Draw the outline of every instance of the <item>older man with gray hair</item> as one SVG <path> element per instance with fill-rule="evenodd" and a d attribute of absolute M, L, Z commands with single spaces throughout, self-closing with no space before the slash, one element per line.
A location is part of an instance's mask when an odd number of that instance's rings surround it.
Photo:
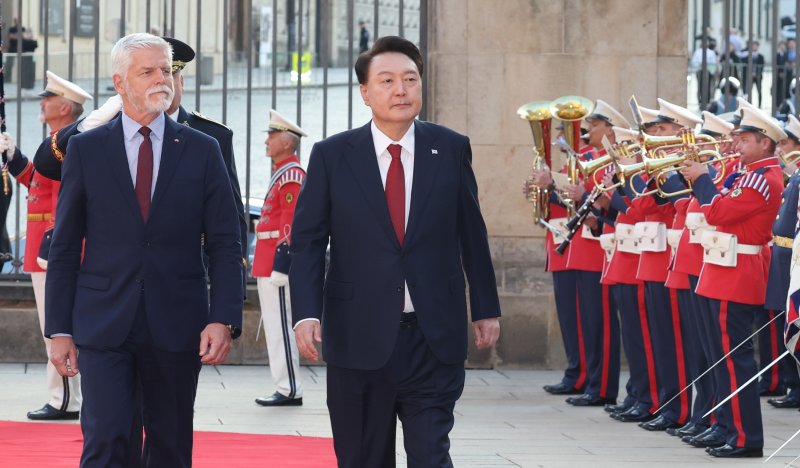
<path fill-rule="evenodd" d="M 193 407 L 201 364 L 223 364 L 231 348 L 231 340 L 240 334 L 242 317 L 241 252 L 236 207 L 220 149 L 214 139 L 165 117 L 174 93 L 171 70 L 172 50 L 163 38 L 141 33 L 120 38 L 111 53 L 114 85 L 123 102 L 122 117 L 70 138 L 64 162 L 58 212 L 49 258 L 46 286 L 45 335 L 52 338 L 51 360 L 61 375 L 72 377 L 81 371 L 84 397 L 81 419 L 84 440 L 81 467 L 128 467 L 134 417 L 141 411 L 146 438 L 142 456 L 143 466 L 191 467 L 193 436 Z M 208 258 L 208 279 L 201 253 L 201 241 Z M 136 394 L 141 391 L 141 408 Z"/>

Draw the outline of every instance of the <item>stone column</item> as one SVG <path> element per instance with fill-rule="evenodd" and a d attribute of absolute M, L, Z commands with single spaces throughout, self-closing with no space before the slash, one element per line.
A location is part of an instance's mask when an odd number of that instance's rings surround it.
<path fill-rule="evenodd" d="M 545 368 L 562 368 L 565 360 L 555 311 L 550 273 L 545 272 L 544 231 L 533 225 L 530 205 L 525 201 L 520 187 L 530 171 L 532 138 L 528 123 L 517 118 L 516 109 L 524 103 L 574 94 L 607 101 L 630 119 L 627 100 L 634 93 L 642 106 L 656 107 L 656 96 L 680 104 L 686 104 L 687 42 L 687 1 L 678 0 L 429 0 L 429 69 L 427 74 L 429 119 L 470 136 L 472 144 L 474 166 L 480 190 L 480 200 L 489 232 L 503 311 L 501 342 L 493 353 L 470 351 L 470 365 L 512 364 Z"/>

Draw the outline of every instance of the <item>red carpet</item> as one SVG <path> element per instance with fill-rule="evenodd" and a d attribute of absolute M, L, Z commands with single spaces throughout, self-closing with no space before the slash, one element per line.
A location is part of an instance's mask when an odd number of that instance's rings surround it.
<path fill-rule="evenodd" d="M 328 438 L 212 432 L 195 432 L 193 460 L 193 467 L 255 467 L 264 468 L 277 467 L 327 468 L 336 466 L 332 440 Z M 78 467 L 82 446 L 82 435 L 78 424 L 35 423 L 0 421 L 0 467 L 29 468 Z"/>

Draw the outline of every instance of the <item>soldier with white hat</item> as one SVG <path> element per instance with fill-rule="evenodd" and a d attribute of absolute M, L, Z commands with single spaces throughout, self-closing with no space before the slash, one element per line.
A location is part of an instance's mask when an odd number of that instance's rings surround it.
<path fill-rule="evenodd" d="M 256 403 L 262 406 L 301 406 L 303 390 L 299 373 L 299 356 L 293 331 L 288 279 L 290 262 L 289 249 L 291 238 L 291 229 L 297 198 L 305 177 L 305 172 L 296 153 L 301 137 L 308 136 L 299 126 L 274 110 L 270 110 L 270 118 L 267 131 L 268 135 L 266 140 L 267 154 L 273 161 L 272 175 L 256 230 L 257 240 L 252 270 L 252 276 L 256 277 L 268 351 L 269 362 L 272 378 L 276 390 L 271 396 L 255 398 Z"/>
<path fill-rule="evenodd" d="M 56 204 L 60 183 L 45 177 L 34 169 L 32 162 L 16 148 L 12 136 L 3 133 L 0 143 L 0 151 L 8 151 L 8 169 L 19 183 L 28 187 L 26 242 L 24 256 L 23 271 L 30 273 L 41 327 L 44 331 L 44 292 L 47 263 L 39 258 L 41 250 L 47 251 L 54 226 Z M 48 125 L 52 134 L 77 120 L 83 114 L 85 101 L 93 99 L 91 95 L 75 84 L 62 78 L 48 70 L 46 87 L 40 94 L 40 120 Z M 46 371 L 49 400 L 42 408 L 27 413 L 28 419 L 41 420 L 55 420 L 78 419 L 82 400 L 80 385 L 80 374 L 73 377 L 63 377 L 58 374 L 52 363 L 48 361 Z M 51 340 L 44 337 L 46 349 L 49 357 Z M 49 138 L 41 145 L 45 146 L 50 142 Z"/>
<path fill-rule="evenodd" d="M 757 315 L 764 313 L 769 257 L 768 243 L 772 240 L 772 227 L 781 204 L 779 193 L 783 191 L 783 179 L 778 159 L 774 154 L 777 142 L 787 137 L 776 121 L 761 111 L 742 107 L 742 122 L 735 132 L 740 135 L 735 148 L 740 154 L 741 171 L 731 175 L 726 183 L 731 185 L 729 190 L 721 192 L 715 185 L 705 166 L 688 160 L 680 173 L 693 184 L 693 191 L 709 224 L 716 226 L 716 230 L 704 232 L 702 243 L 704 250 L 703 265 L 696 289 L 697 295 L 707 298 L 708 323 L 718 324 L 709 330 L 711 360 L 715 362 L 731 351 L 733 345 L 745 342 L 749 344 L 724 358 L 725 362 L 713 368 L 717 384 L 716 400 L 721 402 L 757 372 L 753 347 L 750 338 Z M 711 456 L 726 458 L 762 457 L 764 440 L 758 387 L 749 384 L 730 400 L 720 422 L 725 429 L 722 440 L 724 445 L 705 449 Z"/>
<path fill-rule="evenodd" d="M 682 129 L 693 129 L 702 122 L 700 118 L 692 112 L 685 108 L 672 103 L 658 97 L 659 109 L 656 121 L 658 129 L 658 135 L 667 136 L 675 135 Z"/>

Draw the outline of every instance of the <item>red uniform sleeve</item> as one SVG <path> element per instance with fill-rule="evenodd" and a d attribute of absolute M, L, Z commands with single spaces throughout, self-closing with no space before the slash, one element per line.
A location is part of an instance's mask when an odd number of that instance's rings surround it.
<path fill-rule="evenodd" d="M 294 215 L 298 195 L 301 187 L 300 183 L 293 181 L 287 181 L 279 189 L 280 218 L 279 231 L 280 235 L 277 244 L 281 244 L 284 240 L 291 243 L 291 227 Z"/>

